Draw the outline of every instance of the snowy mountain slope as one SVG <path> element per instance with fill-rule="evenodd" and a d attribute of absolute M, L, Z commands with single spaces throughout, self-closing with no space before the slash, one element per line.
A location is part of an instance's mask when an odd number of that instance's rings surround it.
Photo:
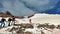
<path fill-rule="evenodd" d="M 52 15 L 48 14 L 35 14 L 35 16 L 31 17 L 32 21 L 32 23 L 45 23 L 56 24 L 54 25 L 60 24 L 60 15 L 55 14 L 57 15 L 50 14 Z"/>

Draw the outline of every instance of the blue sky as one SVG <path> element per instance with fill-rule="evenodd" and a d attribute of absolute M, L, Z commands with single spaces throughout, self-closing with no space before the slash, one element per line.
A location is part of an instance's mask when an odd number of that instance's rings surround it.
<path fill-rule="evenodd" d="M 31 15 L 35 13 L 42 13 L 55 14 L 60 14 L 60 0 L 0 0 L 0 11 L 3 12 L 9 11 L 11 13 L 16 16 L 27 16 Z"/>

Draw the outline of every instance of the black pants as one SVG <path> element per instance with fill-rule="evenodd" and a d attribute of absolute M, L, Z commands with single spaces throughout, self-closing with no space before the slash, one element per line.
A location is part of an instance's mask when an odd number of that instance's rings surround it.
<path fill-rule="evenodd" d="M 8 26 L 10 26 L 11 21 L 10 20 Z"/>

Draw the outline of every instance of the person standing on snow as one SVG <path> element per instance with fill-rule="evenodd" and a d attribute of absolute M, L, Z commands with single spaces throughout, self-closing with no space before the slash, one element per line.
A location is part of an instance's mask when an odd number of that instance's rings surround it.
<path fill-rule="evenodd" d="M 6 19 L 4 18 L 2 18 L 1 21 L 1 26 L 4 27 L 5 27 L 5 23 Z"/>
<path fill-rule="evenodd" d="M 8 20 L 8 23 L 9 21 L 8 25 L 9 27 L 12 20 L 10 17 Z"/>
<path fill-rule="evenodd" d="M 29 23 L 31 24 L 32 22 L 31 21 L 33 20 L 29 19 Z"/>
<path fill-rule="evenodd" d="M 12 22 L 15 26 L 15 19 L 17 18 L 13 17 L 12 20 Z"/>

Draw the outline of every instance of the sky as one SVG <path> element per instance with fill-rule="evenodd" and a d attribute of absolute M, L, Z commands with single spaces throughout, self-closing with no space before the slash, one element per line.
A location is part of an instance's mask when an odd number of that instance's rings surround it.
<path fill-rule="evenodd" d="M 55 14 L 60 14 L 60 0 L 0 0 L 0 12 L 4 12 L 9 11 L 12 15 L 17 16 L 29 16 L 35 13 L 42 13 Z"/>

